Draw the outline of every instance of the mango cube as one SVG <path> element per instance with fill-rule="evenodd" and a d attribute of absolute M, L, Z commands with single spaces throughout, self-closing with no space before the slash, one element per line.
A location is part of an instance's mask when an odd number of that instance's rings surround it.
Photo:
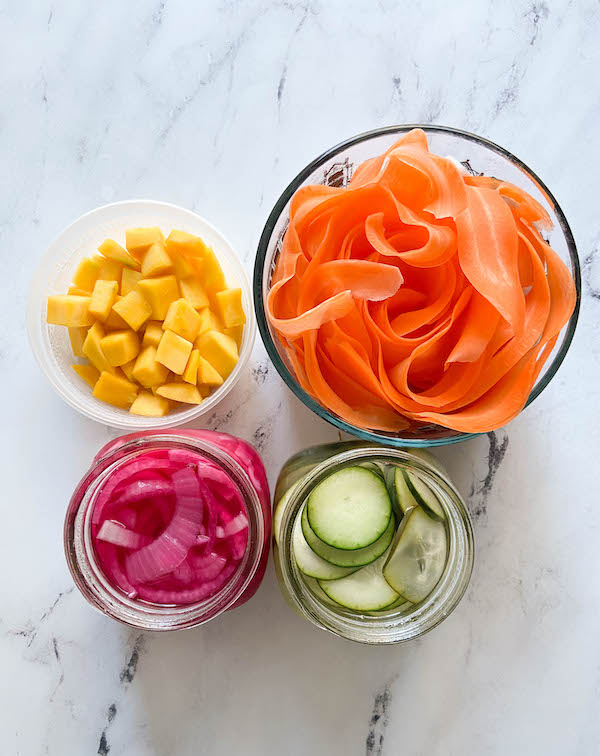
<path fill-rule="evenodd" d="M 120 367 L 123 372 L 127 378 L 129 380 L 133 382 L 135 378 L 133 374 L 133 370 L 135 365 L 136 360 L 135 358 L 130 361 L 121 365 Z"/>
<path fill-rule="evenodd" d="M 128 325 L 114 309 L 115 305 L 122 299 L 118 294 L 115 298 L 115 301 L 104 324 L 105 329 L 113 331 L 118 330 L 123 330 L 128 328 Z"/>
<path fill-rule="evenodd" d="M 122 274 L 123 266 L 120 262 L 106 258 L 100 255 L 95 255 L 93 259 L 99 264 L 99 270 L 98 279 L 120 282 Z"/>
<path fill-rule="evenodd" d="M 69 337 L 74 358 L 75 357 L 84 357 L 83 346 L 87 333 L 87 328 L 83 327 L 70 327 L 68 329 Z"/>
<path fill-rule="evenodd" d="M 118 281 L 98 279 L 95 283 L 88 309 L 89 314 L 101 321 L 105 321 L 108 317 L 116 298 L 118 290 Z"/>
<path fill-rule="evenodd" d="M 98 370 L 100 372 L 115 372 L 114 368 L 110 365 L 103 352 L 101 346 L 101 342 L 105 335 L 104 327 L 97 321 L 88 331 L 82 349 L 83 353 Z"/>
<path fill-rule="evenodd" d="M 159 417 L 167 415 L 170 409 L 170 403 L 168 399 L 154 394 L 149 391 L 143 390 L 138 393 L 129 410 L 131 414 L 150 417 Z"/>
<path fill-rule="evenodd" d="M 193 347 L 192 343 L 174 332 L 170 330 L 165 330 L 157 350 L 156 358 L 158 362 L 164 365 L 174 373 L 181 375 L 185 369 Z"/>
<path fill-rule="evenodd" d="M 196 341 L 205 333 L 210 330 L 222 332 L 222 325 L 219 319 L 210 308 L 205 308 L 200 311 L 200 324 Z"/>
<path fill-rule="evenodd" d="M 74 295 L 50 295 L 47 301 L 47 311 L 46 322 L 50 324 L 60 325 L 70 327 L 81 327 L 90 326 L 94 323 L 94 318 L 93 314 L 89 312 L 89 306 L 91 302 L 91 297 L 87 297 Z"/>
<path fill-rule="evenodd" d="M 169 372 L 167 368 L 156 360 L 157 351 L 156 347 L 149 345 L 141 351 L 137 358 L 132 372 L 135 380 L 143 386 L 147 388 L 165 383 Z"/>
<path fill-rule="evenodd" d="M 230 336 L 235 340 L 238 347 L 238 352 L 240 350 L 244 329 L 244 325 L 238 325 L 233 327 L 224 329 L 224 333 L 229 336 Z"/>
<path fill-rule="evenodd" d="M 156 227 L 149 227 L 147 228 L 132 228 L 126 230 L 126 247 L 129 252 L 135 259 L 140 260 L 150 247 L 156 242 L 164 243 L 165 239 L 160 228 Z"/>
<path fill-rule="evenodd" d="M 242 305 L 242 293 L 240 288 L 230 288 L 216 293 L 215 298 L 218 313 L 226 328 L 230 328 L 245 324 L 246 320 Z"/>
<path fill-rule="evenodd" d="M 131 269 L 131 268 L 123 267 L 121 278 L 120 294 L 124 296 L 136 289 L 138 283 L 142 277 L 141 271 Z"/>
<path fill-rule="evenodd" d="M 137 334 L 130 329 L 125 331 L 118 331 L 105 336 L 100 343 L 101 348 L 109 364 L 114 367 L 120 366 L 129 362 L 137 356 L 140 350 L 140 343 Z"/>
<path fill-rule="evenodd" d="M 76 286 L 72 285 L 67 290 L 67 294 L 70 295 L 83 296 L 90 297 L 91 292 L 87 291 Z"/>
<path fill-rule="evenodd" d="M 227 378 L 234 368 L 239 358 L 238 350 L 234 339 L 227 335 L 211 329 L 199 337 L 196 342 L 196 347 L 200 350 L 200 355 L 206 359 L 217 371 L 223 379 Z"/>
<path fill-rule="evenodd" d="M 189 302 L 192 307 L 199 310 L 208 306 L 209 304 L 209 300 L 205 290 L 200 280 L 195 277 L 191 277 L 180 280 L 180 287 L 183 298 Z"/>
<path fill-rule="evenodd" d="M 85 258 L 80 261 L 77 267 L 72 280 L 74 285 L 79 288 L 88 292 L 92 291 L 96 281 L 99 276 L 100 266 L 97 260 L 90 258 Z"/>
<path fill-rule="evenodd" d="M 179 402 L 194 404 L 200 404 L 203 398 L 197 387 L 184 382 L 179 383 L 172 383 L 163 385 L 157 388 L 156 392 L 159 396 Z"/>
<path fill-rule="evenodd" d="M 173 264 L 171 259 L 167 253 L 164 245 L 159 242 L 155 242 L 144 255 L 142 263 L 141 273 L 144 278 L 152 277 L 161 275 L 173 271 Z"/>
<path fill-rule="evenodd" d="M 180 281 L 199 274 L 202 266 L 202 260 L 199 258 L 193 258 L 186 256 L 183 254 L 174 253 L 171 258 L 173 263 L 175 273 Z"/>
<path fill-rule="evenodd" d="M 199 355 L 197 374 L 197 380 L 198 384 L 203 384 L 209 387 L 217 387 L 223 384 L 223 379 L 214 367 L 203 357 Z"/>
<path fill-rule="evenodd" d="M 133 269 L 139 270 L 139 263 L 129 254 L 130 253 L 115 241 L 108 238 L 97 248 L 103 257 L 115 261 Z"/>
<path fill-rule="evenodd" d="M 134 290 L 130 292 L 113 305 L 113 309 L 133 331 L 138 331 L 141 327 L 150 317 L 152 313 L 152 309 L 139 291 Z"/>
<path fill-rule="evenodd" d="M 226 288 L 226 284 L 224 275 L 219 263 L 213 250 L 207 247 L 203 256 L 203 279 L 206 289 L 214 293 L 218 292 Z"/>
<path fill-rule="evenodd" d="M 191 384 L 196 385 L 198 376 L 198 366 L 200 358 L 199 350 L 194 349 L 191 353 L 187 364 L 182 376 L 183 380 L 184 381 Z"/>
<path fill-rule="evenodd" d="M 132 404 L 136 397 L 138 390 L 138 386 L 125 378 L 108 372 L 102 372 L 96 383 L 92 392 L 95 397 L 101 400 L 123 409 L 127 409 Z"/>
<path fill-rule="evenodd" d="M 155 321 L 149 321 L 145 328 L 142 345 L 144 347 L 151 345 L 158 347 L 163 334 L 162 323 Z"/>
<path fill-rule="evenodd" d="M 188 341 L 193 342 L 199 330 L 201 319 L 198 313 L 186 299 L 181 298 L 171 304 L 162 325 L 163 329 L 172 331 Z"/>
<path fill-rule="evenodd" d="M 169 254 L 174 260 L 176 256 L 191 257 L 203 257 L 207 249 L 208 249 L 201 238 L 187 232 L 179 230 L 172 230 L 166 240 L 166 247 Z"/>
<path fill-rule="evenodd" d="M 164 320 L 170 305 L 179 298 L 179 289 L 177 280 L 174 275 L 168 275 L 166 276 L 140 280 L 137 287 L 152 308 L 152 320 Z"/>
<path fill-rule="evenodd" d="M 75 364 L 71 366 L 75 372 L 89 385 L 90 385 L 93 389 L 100 375 L 100 373 L 94 366 L 90 365 Z"/>

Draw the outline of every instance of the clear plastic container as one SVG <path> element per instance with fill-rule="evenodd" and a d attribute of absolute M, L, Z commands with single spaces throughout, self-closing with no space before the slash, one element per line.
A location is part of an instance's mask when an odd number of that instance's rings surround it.
<path fill-rule="evenodd" d="M 375 645 L 392 644 L 417 638 L 437 626 L 455 609 L 467 588 L 473 567 L 474 545 L 471 521 L 463 500 L 451 482 L 445 469 L 428 451 L 420 449 L 393 449 L 357 441 L 316 446 L 296 454 L 287 461 L 279 475 L 274 498 L 274 557 L 276 572 L 283 595 L 294 610 L 317 627 L 353 641 Z M 394 608 L 373 612 L 350 610 L 329 601 L 312 579 L 307 579 L 299 569 L 294 558 L 292 534 L 305 502 L 315 487 L 329 476 L 345 467 L 357 465 L 369 467 L 399 467 L 420 478 L 435 494 L 444 514 L 447 542 L 447 555 L 443 574 L 427 598 L 419 603 L 398 605 Z"/>
<path fill-rule="evenodd" d="M 144 430 L 174 427 L 188 422 L 212 410 L 231 390 L 238 380 L 248 361 L 254 343 L 256 328 L 251 292 L 243 267 L 230 244 L 221 233 L 203 218 L 188 210 L 166 203 L 147 200 L 132 200 L 105 205 L 82 216 L 60 233 L 47 250 L 39 265 L 31 287 L 28 311 L 28 329 L 30 342 L 35 356 L 42 370 L 57 393 L 70 405 L 87 417 L 110 426 L 131 430 Z M 239 352 L 239 361 L 226 381 L 199 405 L 179 409 L 159 418 L 137 416 L 101 401 L 93 396 L 89 387 L 72 369 L 73 359 L 67 328 L 46 324 L 47 295 L 66 293 L 75 270 L 81 258 L 93 254 L 101 242 L 109 236 L 122 241 L 127 227 L 159 226 L 166 233 L 174 228 L 198 235 L 213 249 L 222 267 L 228 286 L 241 288 L 243 308 L 247 319 Z"/>
<path fill-rule="evenodd" d="M 268 560 L 271 525 L 271 502 L 264 466 L 257 452 L 244 441 L 224 433 L 198 430 L 141 432 L 121 437 L 102 448 L 72 496 L 65 519 L 64 542 L 67 563 L 78 589 L 90 604 L 108 616 L 129 625 L 148 630 L 164 631 L 194 627 L 204 623 L 227 610 L 241 605 L 252 597 L 262 581 Z M 207 460 L 228 477 L 241 496 L 248 522 L 248 534 L 245 551 L 236 569 L 225 584 L 202 600 L 193 603 L 169 604 L 143 600 L 133 595 L 128 595 L 113 582 L 103 570 L 93 536 L 94 509 L 104 486 L 109 485 L 113 476 L 135 459 L 160 450 L 184 450 Z"/>

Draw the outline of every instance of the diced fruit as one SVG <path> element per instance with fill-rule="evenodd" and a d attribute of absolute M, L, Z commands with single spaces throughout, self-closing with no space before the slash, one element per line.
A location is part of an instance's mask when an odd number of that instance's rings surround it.
<path fill-rule="evenodd" d="M 91 297 L 87 297 L 72 295 L 52 295 L 48 297 L 46 323 L 71 327 L 80 327 L 91 326 L 94 321 L 94 317 L 89 311 L 89 306 L 91 301 Z"/>
<path fill-rule="evenodd" d="M 191 353 L 187 364 L 182 376 L 184 381 L 191 384 L 196 385 L 198 377 L 198 366 L 200 358 L 199 350 L 194 349 Z"/>
<path fill-rule="evenodd" d="M 160 228 L 156 227 L 149 227 L 147 228 L 132 228 L 126 230 L 126 247 L 129 252 L 135 259 L 140 260 L 148 249 L 156 242 L 164 243 L 164 236 Z"/>
<path fill-rule="evenodd" d="M 172 261 L 167 253 L 164 245 L 159 242 L 155 242 L 148 250 L 144 256 L 142 264 L 142 274 L 144 278 L 158 276 L 172 271 L 173 267 Z"/>
<path fill-rule="evenodd" d="M 84 357 L 83 348 L 83 344 L 87 335 L 87 328 L 83 327 L 70 327 L 68 330 L 73 356 L 78 357 Z"/>
<path fill-rule="evenodd" d="M 174 275 L 168 275 L 166 276 L 140 280 L 138 284 L 139 289 L 152 309 L 152 319 L 157 320 L 164 320 L 170 305 L 179 298 L 179 289 L 177 280 Z"/>
<path fill-rule="evenodd" d="M 215 298 L 218 312 L 226 328 L 230 328 L 245 324 L 246 320 L 242 305 L 242 293 L 239 287 L 234 289 L 226 289 L 216 293 Z"/>
<path fill-rule="evenodd" d="M 118 289 L 118 284 L 116 280 L 109 280 L 98 279 L 95 284 L 88 309 L 90 315 L 102 321 L 106 320 L 114 303 Z"/>
<path fill-rule="evenodd" d="M 184 382 L 180 383 L 164 384 L 155 390 L 158 395 L 175 401 L 192 404 L 200 404 L 203 398 L 197 387 Z"/>
<path fill-rule="evenodd" d="M 67 291 L 67 295 L 71 295 L 90 297 L 90 292 L 80 288 L 76 286 L 70 286 Z"/>
<path fill-rule="evenodd" d="M 190 304 L 194 308 L 199 310 L 208 306 L 209 304 L 209 300 L 201 281 L 195 277 L 191 277 L 180 280 L 180 286 L 182 295 Z"/>
<path fill-rule="evenodd" d="M 131 330 L 110 333 L 102 339 L 100 345 L 105 356 L 110 365 L 114 367 L 120 366 L 129 362 L 135 358 L 138 354 L 140 349 L 140 343 L 137 334 Z"/>
<path fill-rule="evenodd" d="M 203 278 L 206 289 L 214 293 L 221 291 L 226 288 L 225 278 L 221 268 L 213 250 L 207 247 L 203 256 Z"/>
<path fill-rule="evenodd" d="M 136 331 L 149 319 L 152 313 L 152 309 L 139 291 L 133 290 L 121 298 L 118 302 L 113 305 L 113 311 L 117 313 L 129 327 Z"/>
<path fill-rule="evenodd" d="M 166 381 L 169 371 L 166 367 L 156 360 L 157 350 L 155 346 L 149 345 L 143 349 L 137 358 L 133 370 L 133 376 L 135 380 L 143 386 L 147 388 L 161 384 Z"/>
<path fill-rule="evenodd" d="M 105 328 L 112 331 L 117 330 L 123 330 L 129 327 L 127 323 L 123 319 L 115 310 L 115 307 L 119 302 L 123 298 L 117 295 L 114 303 L 104 324 Z"/>
<path fill-rule="evenodd" d="M 97 260 L 90 258 L 83 258 L 78 265 L 72 279 L 74 285 L 83 290 L 91 292 L 99 275 L 100 266 Z"/>
<path fill-rule="evenodd" d="M 170 404 L 169 400 L 163 397 L 155 395 L 149 391 L 143 390 L 138 393 L 129 410 L 131 414 L 152 417 L 159 417 L 167 415 L 170 409 Z"/>
<path fill-rule="evenodd" d="M 172 331 L 166 329 L 157 350 L 156 359 L 173 372 L 180 375 L 184 372 L 186 366 L 194 344 Z"/>
<path fill-rule="evenodd" d="M 199 384 L 203 384 L 212 387 L 216 387 L 222 385 L 223 379 L 217 371 L 205 358 L 200 355 L 199 350 L 193 350 L 198 352 L 199 358 L 198 362 L 197 381 Z"/>
<path fill-rule="evenodd" d="M 199 258 L 193 258 L 186 257 L 181 254 L 173 254 L 172 259 L 175 273 L 179 280 L 185 279 L 196 276 L 200 273 L 202 265 L 202 260 Z"/>
<path fill-rule="evenodd" d="M 197 386 L 198 390 L 203 398 L 205 398 L 210 395 L 211 391 L 211 387 L 206 385 L 203 385 L 198 383 Z"/>
<path fill-rule="evenodd" d="M 100 323 L 96 322 L 88 331 L 82 350 L 91 363 L 101 372 L 105 371 L 115 373 L 114 368 L 108 362 L 101 348 L 101 341 L 105 335 L 104 329 Z"/>
<path fill-rule="evenodd" d="M 142 343 L 143 347 L 150 345 L 158 346 L 162 337 L 164 332 L 161 323 L 156 321 L 150 321 L 146 326 Z"/>
<path fill-rule="evenodd" d="M 199 350 L 201 355 L 216 369 L 224 380 L 228 377 L 237 363 L 239 357 L 236 343 L 231 337 L 214 330 L 209 330 L 198 338 L 195 345 Z"/>
<path fill-rule="evenodd" d="M 166 244 L 167 250 L 172 257 L 179 256 L 203 257 L 208 249 L 201 238 L 181 230 L 172 230 L 166 240 Z"/>
<path fill-rule="evenodd" d="M 244 325 L 239 325 L 229 328 L 225 328 L 224 331 L 227 335 L 232 337 L 235 341 L 238 347 L 238 351 L 240 349 L 243 336 Z"/>
<path fill-rule="evenodd" d="M 96 398 L 123 409 L 128 409 L 136 397 L 138 390 L 138 386 L 126 379 L 107 372 L 102 372 L 95 385 L 92 393 Z"/>
<path fill-rule="evenodd" d="M 124 267 L 122 273 L 121 280 L 120 295 L 125 296 L 136 288 L 138 283 L 142 277 L 141 271 L 131 269 L 131 268 Z"/>
<path fill-rule="evenodd" d="M 129 254 L 130 253 L 115 241 L 107 238 L 98 248 L 98 250 L 104 257 L 118 262 L 128 267 L 139 270 L 139 263 Z"/>
<path fill-rule="evenodd" d="M 100 255 L 96 255 L 93 259 L 99 264 L 99 270 L 98 279 L 120 282 L 122 274 L 123 266 L 120 262 L 106 258 Z"/>
<path fill-rule="evenodd" d="M 74 371 L 89 385 L 90 385 L 93 389 L 101 373 L 92 365 L 86 365 L 76 364 L 72 366 Z"/>
<path fill-rule="evenodd" d="M 201 318 L 197 338 L 198 338 L 208 331 L 213 330 L 223 332 L 222 325 L 219 319 L 210 308 L 204 308 L 199 313 Z"/>
<path fill-rule="evenodd" d="M 193 342 L 197 335 L 201 320 L 201 317 L 191 304 L 185 299 L 181 298 L 171 304 L 161 328 L 172 331 L 188 341 Z"/>
<path fill-rule="evenodd" d="M 133 370 L 135 365 L 136 359 L 132 359 L 132 360 L 120 366 L 127 379 L 131 381 L 136 380 L 133 374 Z"/>

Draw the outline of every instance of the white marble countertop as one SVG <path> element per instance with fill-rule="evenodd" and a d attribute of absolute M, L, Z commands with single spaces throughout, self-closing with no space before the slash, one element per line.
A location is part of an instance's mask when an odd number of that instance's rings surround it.
<path fill-rule="evenodd" d="M 600 752 L 600 516 L 596 479 L 599 444 L 600 264 L 597 186 L 600 169 L 598 76 L 600 9 L 594 0 L 399 3 L 391 0 L 203 1 L 164 0 L 97 3 L 34 0 L 2 3 L 2 64 L 0 225 L 2 286 L 0 300 L 0 382 L 5 430 L 0 440 L 2 479 L 0 646 L 2 754 L 25 756 L 168 756 L 209 755 L 448 756 L 593 756 Z M 309 160 L 339 140 L 377 126 L 422 120 L 473 130 L 503 144 L 533 167 L 554 191 L 572 224 L 584 267 L 583 311 L 574 344 L 559 374 L 538 400 L 506 429 L 441 451 L 473 513 L 477 544 L 476 568 L 466 598 L 451 618 L 421 641 L 384 649 L 361 647 L 314 629 L 291 612 L 279 594 L 272 568 L 252 602 L 198 630 L 163 637 L 131 631 L 94 612 L 74 589 L 63 558 L 61 530 L 67 499 L 98 448 L 117 433 L 79 416 L 56 396 L 35 365 L 25 338 L 24 317 L 29 281 L 40 254 L 59 230 L 81 213 L 109 201 L 138 197 L 166 200 L 199 211 L 227 234 L 251 268 L 261 227 L 281 190 Z M 312 416 L 286 389 L 257 343 L 251 368 L 209 424 L 252 441 L 263 453 L 272 483 L 287 456 L 306 445 L 338 437 L 334 429 Z"/>

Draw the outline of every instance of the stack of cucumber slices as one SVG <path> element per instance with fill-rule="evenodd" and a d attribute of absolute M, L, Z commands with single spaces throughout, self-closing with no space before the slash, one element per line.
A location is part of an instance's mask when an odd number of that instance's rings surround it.
<path fill-rule="evenodd" d="M 419 477 L 396 465 L 370 465 L 345 467 L 330 475 L 312 491 L 295 522 L 292 537 L 293 556 L 309 587 L 322 601 L 359 612 L 377 612 L 407 608 L 426 599 L 442 576 L 447 558 L 447 537 L 444 510 L 435 494 Z M 279 510 L 288 501 L 291 491 L 281 500 Z"/>

